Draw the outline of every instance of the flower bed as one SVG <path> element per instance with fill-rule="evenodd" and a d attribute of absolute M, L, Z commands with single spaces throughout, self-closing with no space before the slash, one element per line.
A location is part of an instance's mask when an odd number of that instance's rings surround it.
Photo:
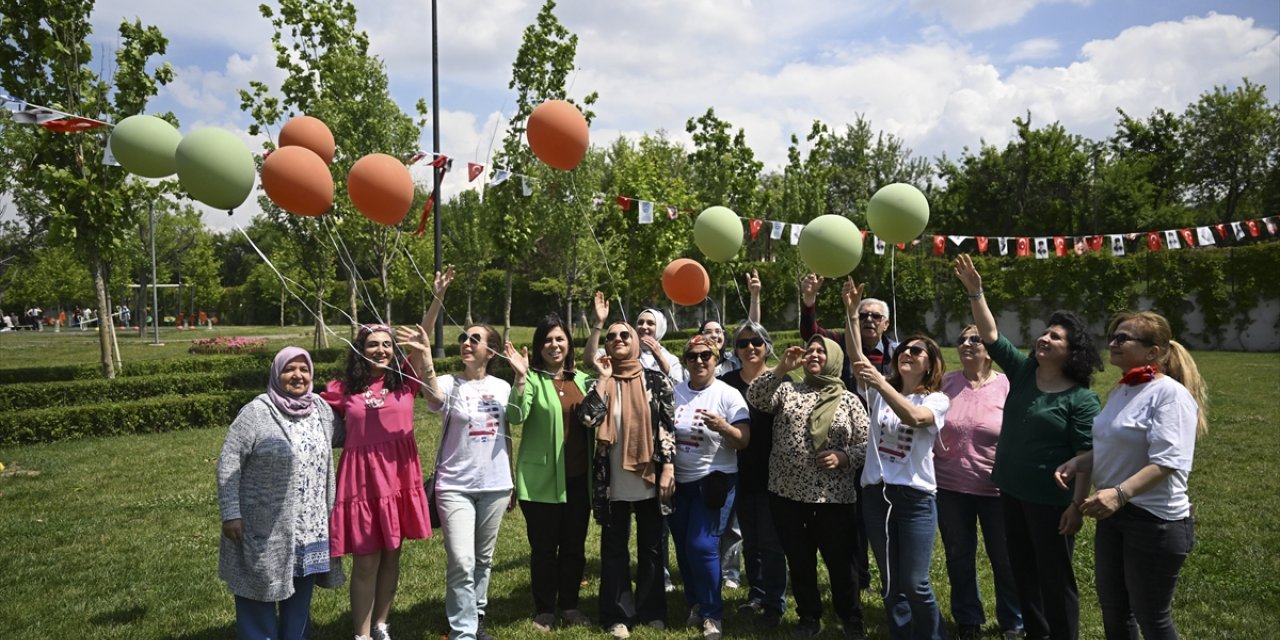
<path fill-rule="evenodd" d="M 267 338 L 229 337 L 216 337 L 218 338 L 200 339 L 193 341 L 188 351 L 193 354 L 242 354 L 259 353 L 265 350 Z"/>

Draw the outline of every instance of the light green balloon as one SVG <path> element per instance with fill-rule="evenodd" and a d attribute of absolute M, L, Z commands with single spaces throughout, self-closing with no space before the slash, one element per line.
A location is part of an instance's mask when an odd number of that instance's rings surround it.
<path fill-rule="evenodd" d="M 114 126 L 109 141 L 110 150 L 120 165 L 132 174 L 148 178 L 162 178 L 174 174 L 177 169 L 175 152 L 183 137 L 169 122 L 157 117 L 148 115 L 135 115 L 126 118 Z"/>
<path fill-rule="evenodd" d="M 724 206 L 712 206 L 701 212 L 695 220 L 694 231 L 694 242 L 709 260 L 720 262 L 731 260 L 738 254 L 743 242 L 743 225 L 737 214 Z"/>
<path fill-rule="evenodd" d="M 798 245 L 798 251 L 803 262 L 810 270 L 826 278 L 835 278 L 842 277 L 852 272 L 860 262 L 863 246 L 862 233 L 853 222 L 843 216 L 830 214 L 820 216 L 812 221 L 801 230 Z"/>
<path fill-rule="evenodd" d="M 234 134 L 226 130 L 214 128 L 207 128 L 192 132 L 183 138 L 176 151 L 177 171 L 182 187 L 194 198 L 217 209 L 232 209 L 243 203 L 249 195 L 254 185 L 256 172 L 252 156 L 245 144 Z"/>
<path fill-rule="evenodd" d="M 867 207 L 867 218 L 869 227 L 878 237 L 891 244 L 906 243 L 918 237 L 928 224 L 929 216 L 929 204 L 924 195 L 914 186 L 903 183 L 895 183 L 886 186 L 877 191 L 870 200 Z"/>

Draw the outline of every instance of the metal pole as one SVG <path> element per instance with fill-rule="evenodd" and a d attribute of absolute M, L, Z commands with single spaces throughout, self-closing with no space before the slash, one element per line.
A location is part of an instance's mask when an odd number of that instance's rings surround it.
<path fill-rule="evenodd" d="M 433 152 L 438 155 L 440 151 L 440 119 L 438 53 L 437 1 L 431 0 L 432 78 Z M 434 246 L 434 271 L 438 273 L 442 270 L 441 241 L 442 229 L 442 210 L 440 198 L 443 168 L 433 168 L 433 190 L 431 194 L 434 216 L 433 232 Z M 444 317 L 441 313 L 436 319 L 433 342 L 433 358 L 444 358 L 443 335 Z"/>
<path fill-rule="evenodd" d="M 153 295 L 152 315 L 154 332 L 153 345 L 158 346 L 162 344 L 159 337 L 159 320 L 157 276 L 155 241 L 155 229 L 154 202 L 150 201 L 148 207 L 149 211 L 150 243 L 152 278 L 151 284 Z"/>

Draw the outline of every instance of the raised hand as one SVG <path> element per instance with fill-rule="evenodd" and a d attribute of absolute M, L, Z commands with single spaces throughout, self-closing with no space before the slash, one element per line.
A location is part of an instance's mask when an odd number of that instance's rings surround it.
<path fill-rule="evenodd" d="M 455 276 L 455 270 L 454 265 L 446 265 L 444 272 L 436 272 L 433 287 L 433 293 L 436 299 L 443 299 L 447 290 Z"/>
<path fill-rule="evenodd" d="M 858 285 L 851 275 L 846 280 L 842 287 L 842 299 L 844 303 L 847 314 L 854 318 L 865 294 L 866 284 Z"/>
<path fill-rule="evenodd" d="M 976 295 L 982 288 L 982 279 L 968 254 L 962 254 L 954 261 L 954 273 L 966 289 L 969 295 Z"/>
<path fill-rule="evenodd" d="M 797 345 L 789 346 L 784 351 L 776 368 L 776 371 L 781 374 L 791 371 L 799 367 L 805 356 L 805 347 Z"/>
<path fill-rule="evenodd" d="M 595 361 L 596 367 L 599 374 L 598 383 L 602 382 L 611 378 L 612 370 L 611 358 L 607 354 L 602 354 Z"/>
<path fill-rule="evenodd" d="M 608 318 L 610 307 L 608 301 L 603 292 L 599 291 L 594 293 L 593 304 L 596 320 L 598 325 L 602 325 Z"/>
<path fill-rule="evenodd" d="M 641 338 L 642 344 L 652 353 L 656 355 L 660 354 L 662 348 L 660 343 L 652 336 L 647 335 Z"/>
<path fill-rule="evenodd" d="M 518 378 L 522 378 L 526 377 L 529 369 L 528 350 L 526 346 L 519 352 L 509 340 L 505 345 L 504 353 L 512 369 Z"/>
<path fill-rule="evenodd" d="M 853 367 L 855 378 L 872 388 L 880 389 L 886 384 L 886 380 L 875 365 L 864 359 L 853 362 Z"/>
<path fill-rule="evenodd" d="M 756 269 L 752 269 L 750 273 L 745 275 L 748 290 L 751 295 L 758 296 L 761 291 L 762 285 Z"/>
<path fill-rule="evenodd" d="M 396 328 L 396 338 L 399 346 L 421 352 L 430 352 L 429 335 L 427 329 L 420 325 L 402 326 Z"/>
<path fill-rule="evenodd" d="M 803 304 L 807 307 L 811 307 L 815 305 L 817 295 L 824 281 L 823 277 L 813 273 L 808 273 L 800 280 L 800 290 Z"/>

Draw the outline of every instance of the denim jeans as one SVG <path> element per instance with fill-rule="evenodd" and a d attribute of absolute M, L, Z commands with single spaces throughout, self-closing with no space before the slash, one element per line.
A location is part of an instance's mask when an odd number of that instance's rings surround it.
<path fill-rule="evenodd" d="M 467 493 L 456 491 L 438 491 L 437 496 L 437 507 L 440 511 L 443 524 L 447 563 L 445 611 L 450 624 L 450 640 L 475 640 L 480 617 L 484 615 L 492 560 L 498 537 L 499 527 L 511 496 L 508 490 Z"/>
<path fill-rule="evenodd" d="M 977 526 L 981 524 L 985 550 L 991 565 L 995 586 L 996 616 L 1002 631 L 1020 630 L 1023 626 L 1016 584 L 1007 554 L 1002 506 L 1000 496 L 982 496 L 939 489 L 937 495 L 938 522 L 946 556 L 947 573 L 951 587 L 951 613 L 957 625 L 984 625 L 986 620 L 979 591 L 976 567 L 977 547 Z"/>
<path fill-rule="evenodd" d="M 723 505 L 717 509 L 708 508 L 704 502 L 702 482 L 677 483 L 673 508 L 668 520 L 684 587 L 686 604 L 692 607 L 696 605 L 702 617 L 717 620 L 723 620 L 723 604 L 721 592 L 721 572 L 719 552 L 720 536 L 727 526 L 733 509 L 736 480 L 736 474 L 729 474 L 728 494 Z"/>
<path fill-rule="evenodd" d="M 1194 522 L 1192 517 L 1168 522 L 1135 505 L 1129 504 L 1108 518 L 1098 521 L 1095 540 L 1095 576 L 1097 592 L 1102 612 L 1105 633 L 1108 640 L 1128 639 L 1137 640 L 1139 628 L 1145 640 L 1176 640 L 1178 636 L 1172 620 L 1172 602 L 1180 570 L 1195 543 Z"/>
<path fill-rule="evenodd" d="M 768 493 L 764 491 L 740 492 L 735 496 L 735 506 L 742 531 L 743 555 L 750 600 L 758 601 L 767 609 L 782 613 L 786 611 L 787 561 L 772 518 Z"/>
<path fill-rule="evenodd" d="M 312 596 L 317 576 L 313 575 L 294 579 L 294 594 L 285 600 L 277 602 L 263 602 L 241 597 L 235 595 L 236 625 L 236 637 L 240 640 L 302 640 L 310 636 L 309 621 L 309 613 Z"/>
<path fill-rule="evenodd" d="M 869 541 L 882 577 L 884 607 L 891 637 L 895 640 L 917 639 L 940 640 L 946 637 L 939 607 L 931 587 L 929 572 L 937 520 L 934 495 L 911 487 L 896 485 L 875 484 L 864 487 L 864 521 Z"/>

